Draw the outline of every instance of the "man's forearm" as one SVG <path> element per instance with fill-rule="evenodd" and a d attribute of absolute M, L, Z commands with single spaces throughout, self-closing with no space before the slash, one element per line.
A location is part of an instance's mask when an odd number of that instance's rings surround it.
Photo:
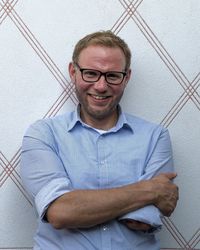
<path fill-rule="evenodd" d="M 47 220 L 56 228 L 67 228 L 90 227 L 100 224 L 118 217 L 131 211 L 134 211 L 147 205 L 152 204 L 159 208 L 163 215 L 170 216 L 176 206 L 178 198 L 178 187 L 170 181 L 177 176 L 175 173 L 165 173 L 155 177 L 150 180 L 143 181 L 117 188 L 100 190 L 75 190 L 65 194 L 53 202 L 49 207 L 46 214 Z"/>
<path fill-rule="evenodd" d="M 48 209 L 47 214 L 47 218 L 50 223 L 56 228 L 71 228 L 86 227 L 90 227 L 106 222 L 131 211 L 133 211 L 152 203 L 154 198 L 154 194 L 148 190 L 144 183 L 138 183 L 125 186 L 118 188 L 99 190 L 76 190 L 65 194 L 52 203 Z"/>

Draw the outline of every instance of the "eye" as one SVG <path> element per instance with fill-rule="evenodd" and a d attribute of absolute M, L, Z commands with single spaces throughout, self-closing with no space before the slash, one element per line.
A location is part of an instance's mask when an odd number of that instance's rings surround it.
<path fill-rule="evenodd" d="M 98 78 L 99 74 L 99 72 L 94 70 L 85 70 L 83 71 L 84 77 L 89 78 L 93 78 L 91 79 L 96 78 L 94 79 Z"/>
<path fill-rule="evenodd" d="M 117 80 L 122 78 L 123 76 L 121 73 L 117 72 L 108 72 L 107 74 L 107 78 L 111 80 Z"/>

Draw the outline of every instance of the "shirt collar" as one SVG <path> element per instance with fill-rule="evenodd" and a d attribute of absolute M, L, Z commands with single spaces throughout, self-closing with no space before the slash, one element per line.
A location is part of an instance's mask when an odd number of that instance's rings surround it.
<path fill-rule="evenodd" d="M 68 132 L 74 128 L 78 123 L 81 124 L 82 124 L 82 122 L 80 116 L 80 103 L 77 107 L 77 109 L 72 113 L 72 117 L 71 122 L 70 121 L 67 131 L 68 129 Z"/>
<path fill-rule="evenodd" d="M 123 128 L 131 130 L 133 133 L 133 128 L 132 124 L 128 121 L 126 115 L 122 110 L 121 106 L 119 104 L 118 107 L 119 117 L 117 122 L 115 126 L 116 127 L 111 128 L 110 132 L 113 131 L 111 132 L 116 132 L 121 129 Z"/>
<path fill-rule="evenodd" d="M 124 128 L 130 129 L 133 133 L 133 128 L 132 124 L 128 121 L 125 114 L 122 110 L 121 106 L 119 104 L 118 106 L 119 118 L 115 126 L 108 131 L 109 132 L 116 132 L 121 129 Z M 82 125 L 86 126 L 85 125 L 81 119 L 80 116 L 80 104 L 79 104 L 76 109 L 73 113 L 72 115 L 72 119 L 69 125 L 68 130 L 68 131 L 72 130 L 75 126 Z"/>

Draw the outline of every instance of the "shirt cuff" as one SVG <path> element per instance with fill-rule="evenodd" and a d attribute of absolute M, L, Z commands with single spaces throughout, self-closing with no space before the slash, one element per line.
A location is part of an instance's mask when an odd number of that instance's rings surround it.
<path fill-rule="evenodd" d="M 46 222 L 44 218 L 46 211 L 51 202 L 53 201 L 65 193 L 71 191 L 71 185 L 69 180 L 65 178 L 58 178 L 51 181 L 41 189 L 35 197 L 35 206 L 38 214 L 40 218 L 43 222 Z"/>
<path fill-rule="evenodd" d="M 160 230 L 163 224 L 161 218 L 163 217 L 159 210 L 155 206 L 151 205 L 144 207 L 132 212 L 126 214 L 120 217 L 119 216 L 119 220 L 134 220 L 142 222 L 148 224 L 152 226 L 152 229 L 150 229 L 149 233 L 154 233 Z"/>

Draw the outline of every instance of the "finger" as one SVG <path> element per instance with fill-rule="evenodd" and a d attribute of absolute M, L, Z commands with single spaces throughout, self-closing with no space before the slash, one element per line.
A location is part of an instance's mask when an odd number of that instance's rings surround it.
<path fill-rule="evenodd" d="M 135 230 L 139 230 L 146 231 L 150 229 L 151 227 L 151 226 L 145 223 L 138 222 L 134 222 L 128 221 L 126 224 L 130 229 Z"/>
<path fill-rule="evenodd" d="M 171 180 L 172 180 L 177 177 L 177 173 L 173 172 L 166 172 L 168 173 L 164 173 L 160 174 L 160 176 L 164 176 Z M 158 174 L 158 176 L 159 176 L 159 175 Z"/>

